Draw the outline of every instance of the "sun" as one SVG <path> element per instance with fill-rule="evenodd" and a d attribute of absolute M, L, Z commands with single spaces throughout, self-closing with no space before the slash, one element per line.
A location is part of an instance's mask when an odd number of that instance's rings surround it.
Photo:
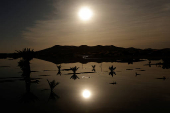
<path fill-rule="evenodd" d="M 88 90 L 84 90 L 82 94 L 84 98 L 89 98 L 91 96 L 91 92 Z"/>
<path fill-rule="evenodd" d="M 79 16 L 81 20 L 85 21 L 90 20 L 93 15 L 93 13 L 91 9 L 87 7 L 82 7 L 78 13 Z"/>

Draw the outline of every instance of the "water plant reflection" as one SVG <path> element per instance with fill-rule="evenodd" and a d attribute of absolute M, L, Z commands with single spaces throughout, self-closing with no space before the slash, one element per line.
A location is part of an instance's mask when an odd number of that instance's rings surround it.
<path fill-rule="evenodd" d="M 57 67 L 58 69 L 58 73 L 56 74 L 61 76 L 61 65 L 58 65 Z"/>
<path fill-rule="evenodd" d="M 70 66 L 70 70 L 74 71 L 73 72 L 73 74 L 70 78 L 70 79 L 74 79 L 75 80 L 80 78 L 76 75 L 76 71 L 77 71 L 79 67 L 75 67 L 77 66 L 71 68 Z"/>
<path fill-rule="evenodd" d="M 48 78 L 47 80 L 48 81 L 50 88 L 52 92 L 53 90 L 59 83 L 59 82 L 56 83 L 54 79 L 52 82 L 49 82 Z"/>
<path fill-rule="evenodd" d="M 37 96 L 34 95 L 30 90 L 31 83 L 37 83 L 38 85 L 39 80 L 35 79 L 31 79 L 30 76 L 31 71 L 30 68 L 30 59 L 23 58 L 18 62 L 18 66 L 21 68 L 22 72 L 22 75 L 24 79 L 26 87 L 26 93 L 25 93 L 21 96 L 20 101 L 22 103 L 29 103 L 27 102 L 38 100 Z"/>
<path fill-rule="evenodd" d="M 109 67 L 110 72 L 109 73 L 110 76 L 111 74 L 112 78 L 114 74 L 115 75 L 117 74 L 113 71 L 117 68 L 112 66 L 114 65 L 110 66 L 112 67 Z"/>
<path fill-rule="evenodd" d="M 79 67 L 75 67 L 77 66 L 71 68 L 70 66 L 70 70 L 72 70 L 74 74 L 75 74 Z"/>
<path fill-rule="evenodd" d="M 73 74 L 70 78 L 71 79 L 75 79 L 73 80 L 80 79 L 76 74 Z"/>
<path fill-rule="evenodd" d="M 96 65 L 92 65 L 92 67 L 93 69 L 91 70 L 95 72 L 96 71 L 95 68 Z"/>
<path fill-rule="evenodd" d="M 58 95 L 53 92 L 53 90 L 58 84 L 59 86 L 59 82 L 56 83 L 54 79 L 52 82 L 49 82 L 48 78 L 47 80 L 51 90 L 50 95 L 48 101 L 51 99 L 54 100 L 57 98 L 60 98 Z"/>

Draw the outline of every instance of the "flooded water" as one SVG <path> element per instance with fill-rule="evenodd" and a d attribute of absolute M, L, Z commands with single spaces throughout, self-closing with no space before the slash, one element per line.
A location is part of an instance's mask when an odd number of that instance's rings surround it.
<path fill-rule="evenodd" d="M 2 109 L 12 112 L 37 113 L 41 112 L 44 113 L 109 113 L 117 112 L 115 113 L 122 113 L 126 112 L 130 113 L 134 112 L 135 113 L 153 112 L 158 113 L 162 112 L 164 113 L 169 111 L 170 103 L 170 69 L 164 69 L 158 65 L 152 65 L 161 61 L 151 61 L 151 65 L 145 65 L 150 61 L 147 60 L 133 63 L 133 64 L 113 62 L 104 62 L 102 63 L 90 62 L 86 64 L 76 63 L 66 63 L 62 64 L 59 72 L 57 66 L 60 66 L 60 64 L 56 64 L 38 59 L 34 59 L 30 61 L 30 67 L 31 73 L 27 73 L 30 77 L 24 77 L 24 73 L 18 65 L 19 59 L 14 60 L 4 59 L 0 59 L 0 101 Z M 54 80 L 60 83 L 51 91 L 49 84 Z M 75 74 L 69 67 L 79 67 Z M 117 68 L 112 70 L 109 69 L 112 65 Z M 93 70 L 92 65 L 96 65 Z"/>

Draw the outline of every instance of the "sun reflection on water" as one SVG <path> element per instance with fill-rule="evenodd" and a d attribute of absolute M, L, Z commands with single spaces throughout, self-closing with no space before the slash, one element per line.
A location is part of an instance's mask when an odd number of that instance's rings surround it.
<path fill-rule="evenodd" d="M 82 94 L 83 97 L 86 98 L 90 98 L 91 94 L 91 92 L 90 91 L 85 89 Z"/>

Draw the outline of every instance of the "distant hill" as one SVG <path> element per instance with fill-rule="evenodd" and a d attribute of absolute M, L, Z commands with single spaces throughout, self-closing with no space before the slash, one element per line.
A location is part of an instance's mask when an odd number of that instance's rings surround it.
<path fill-rule="evenodd" d="M 37 58 L 49 61 L 56 63 L 83 62 L 81 63 L 92 62 L 108 62 L 117 61 L 126 62 L 130 63 L 136 61 L 140 61 L 140 59 L 147 59 L 151 60 L 158 59 L 166 59 L 167 62 L 170 57 L 170 50 L 169 48 L 161 49 L 150 49 L 152 48 L 144 49 L 139 49 L 131 47 L 129 48 L 117 47 L 112 45 L 104 46 L 99 45 L 95 46 L 89 46 L 85 45 L 77 46 L 64 46 L 56 45 L 54 46 L 43 50 L 37 51 L 35 52 L 34 57 Z M 15 53 L 11 54 L 0 54 L 0 58 L 5 58 L 9 57 L 16 58 L 21 57 L 19 54 Z"/>
<path fill-rule="evenodd" d="M 126 62 L 130 63 L 136 61 L 140 61 L 140 59 L 148 59 L 152 60 L 157 59 L 165 59 L 170 58 L 170 50 L 169 48 L 165 49 L 152 49 L 150 48 L 146 49 L 142 49 L 132 48 L 134 47 L 127 48 L 117 47 L 112 45 L 108 46 L 103 46 L 99 45 L 95 46 L 89 46 L 85 45 L 77 46 L 65 46 L 55 45 L 55 46 L 39 51 L 36 52 L 36 56 L 34 57 L 41 59 L 54 62 L 55 63 L 82 62 L 80 63 L 95 62 L 104 62 L 119 61 Z"/>
<path fill-rule="evenodd" d="M 85 45 L 77 46 L 66 46 L 54 45 L 56 46 L 39 51 L 35 52 L 37 53 L 37 57 L 38 56 L 42 55 L 40 56 L 58 57 L 81 57 L 85 55 L 89 56 L 91 58 L 99 58 L 122 57 L 161 57 L 170 56 L 170 50 L 169 48 L 165 49 L 150 49 L 152 48 L 144 49 L 139 49 L 131 47 L 132 48 L 127 48 L 117 47 L 112 45 L 108 46 L 103 46 L 99 45 L 95 46 L 89 46 Z"/>

